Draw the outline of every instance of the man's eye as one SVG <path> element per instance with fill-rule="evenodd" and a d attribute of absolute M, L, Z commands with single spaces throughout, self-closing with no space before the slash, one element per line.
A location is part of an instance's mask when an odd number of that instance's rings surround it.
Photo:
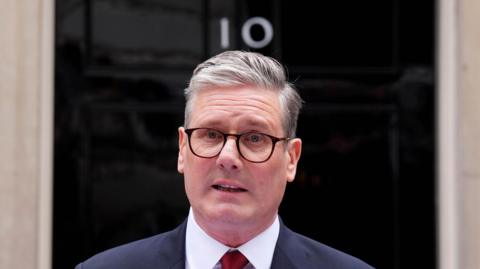
<path fill-rule="evenodd" d="M 263 135 L 254 133 L 252 134 L 248 134 L 247 137 L 248 142 L 253 143 L 258 143 L 262 142 L 263 138 Z"/>
<path fill-rule="evenodd" d="M 207 133 L 207 137 L 210 139 L 217 139 L 221 136 L 218 132 L 214 131 L 208 131 Z"/>

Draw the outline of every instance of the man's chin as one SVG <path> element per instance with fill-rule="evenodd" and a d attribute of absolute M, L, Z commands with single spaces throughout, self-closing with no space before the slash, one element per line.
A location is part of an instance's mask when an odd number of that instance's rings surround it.
<path fill-rule="evenodd" d="M 216 222 L 225 224 L 236 225 L 243 225 L 247 223 L 254 218 L 249 215 L 246 209 L 236 205 L 218 205 L 209 215 L 211 216 L 212 220 L 216 220 Z"/>

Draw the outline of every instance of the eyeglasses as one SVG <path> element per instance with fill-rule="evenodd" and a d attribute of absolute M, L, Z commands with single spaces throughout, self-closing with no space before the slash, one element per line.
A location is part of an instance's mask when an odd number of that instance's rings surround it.
<path fill-rule="evenodd" d="M 266 162 L 272 156 L 276 143 L 280 141 L 287 141 L 291 138 L 278 138 L 267 134 L 256 132 L 250 132 L 239 134 L 227 134 L 217 130 L 209 128 L 194 128 L 190 129 L 184 129 L 188 136 L 189 147 L 193 154 L 202 158 L 212 158 L 218 156 L 223 148 L 227 140 L 227 137 L 232 136 L 236 137 L 236 144 L 239 154 L 248 161 L 255 163 L 259 163 Z"/>

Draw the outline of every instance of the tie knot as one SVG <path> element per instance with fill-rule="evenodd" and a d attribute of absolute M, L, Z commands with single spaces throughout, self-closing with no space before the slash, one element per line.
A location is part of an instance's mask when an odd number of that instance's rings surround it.
<path fill-rule="evenodd" d="M 235 251 L 230 251 L 224 254 L 220 261 L 222 266 L 222 269 L 242 269 L 248 262 L 247 258 L 240 252 L 237 250 L 233 250 Z"/>

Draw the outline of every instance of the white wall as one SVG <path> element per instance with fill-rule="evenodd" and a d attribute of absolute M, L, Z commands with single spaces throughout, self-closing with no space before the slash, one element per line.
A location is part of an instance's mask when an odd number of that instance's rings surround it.
<path fill-rule="evenodd" d="M 28 1 L 24 0 L 0 0 L 0 154 L 0 268 L 19 269 L 39 268 L 44 269 L 50 268 L 51 244 L 51 189 L 52 183 L 51 166 L 53 91 L 52 81 L 53 59 L 53 0 Z"/>
<path fill-rule="evenodd" d="M 460 232 L 460 268 L 473 269 L 480 269 L 480 0 L 461 0 L 459 4 L 459 41 L 460 53 L 459 78 L 460 84 L 458 90 L 459 95 L 460 133 L 458 138 L 459 166 L 460 213 L 461 219 Z"/>
<path fill-rule="evenodd" d="M 439 244 L 438 258 L 441 269 L 480 269 L 480 139 L 480 27 L 480 0 L 439 0 L 438 5 L 438 65 L 438 115 L 439 131 L 438 147 L 439 151 L 438 162 L 438 180 Z"/>

